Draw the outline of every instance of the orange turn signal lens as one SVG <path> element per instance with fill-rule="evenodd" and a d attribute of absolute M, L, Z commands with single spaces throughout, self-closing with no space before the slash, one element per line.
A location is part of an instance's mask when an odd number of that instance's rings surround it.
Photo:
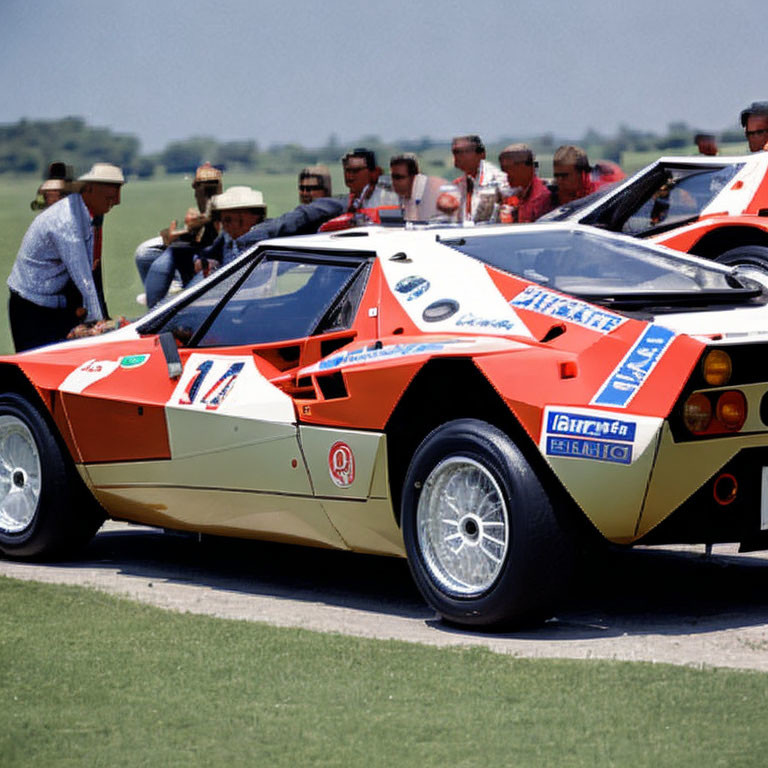
<path fill-rule="evenodd" d="M 725 386 L 730 380 L 732 372 L 732 364 L 730 356 L 727 352 L 719 349 L 714 349 L 707 353 L 703 362 L 703 373 L 705 381 L 711 386 Z"/>
<path fill-rule="evenodd" d="M 686 426 L 692 433 L 697 434 L 705 432 L 709 426 L 712 418 L 712 406 L 710 400 L 704 394 L 698 393 L 694 393 L 685 401 L 683 412 L 683 420 Z"/>
<path fill-rule="evenodd" d="M 717 401 L 716 408 L 716 418 L 727 430 L 734 431 L 740 430 L 746 420 L 747 412 L 747 407 L 746 400 L 742 392 L 735 390 L 728 390 L 720 395 Z"/>

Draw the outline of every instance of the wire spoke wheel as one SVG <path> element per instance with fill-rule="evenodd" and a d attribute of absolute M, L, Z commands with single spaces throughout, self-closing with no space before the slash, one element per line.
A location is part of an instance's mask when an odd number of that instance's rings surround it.
<path fill-rule="evenodd" d="M 426 565 L 436 583 L 448 594 L 470 597 L 479 595 L 488 590 L 497 579 L 507 555 L 509 534 L 508 510 L 501 489 L 489 470 L 473 459 L 462 456 L 453 456 L 439 463 L 432 471 L 424 484 L 417 508 L 417 534 Z"/>
<path fill-rule="evenodd" d="M 548 617 L 563 591 L 572 562 L 573 546 L 563 531 L 540 479 L 510 436 L 490 423 L 465 417 L 447 422 L 431 431 L 414 452 L 403 485 L 400 520 L 410 571 L 425 600 L 446 620 L 463 625 L 499 628 L 522 625 Z"/>
<path fill-rule="evenodd" d="M 27 425 L 15 416 L 3 415 L 0 418 L 0 529 L 8 533 L 18 533 L 24 531 L 34 519 L 38 506 L 41 490 L 41 467 L 39 451 L 33 435 Z"/>
<path fill-rule="evenodd" d="M 84 486 L 63 446 L 56 438 L 54 426 L 48 420 L 43 409 L 31 398 L 16 392 L 0 393 L 0 553 L 17 558 L 34 558 L 69 555 L 85 544 L 93 535 L 103 521 L 104 513 Z"/>

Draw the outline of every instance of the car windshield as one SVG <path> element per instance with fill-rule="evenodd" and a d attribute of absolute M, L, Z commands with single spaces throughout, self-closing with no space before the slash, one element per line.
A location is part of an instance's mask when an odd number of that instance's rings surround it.
<path fill-rule="evenodd" d="M 718 265 L 711 265 L 686 257 L 664 252 L 629 239 L 619 239 L 582 230 L 548 231 L 544 228 L 525 232 L 520 230 L 493 236 L 470 236 L 444 243 L 501 270 L 541 285 L 595 302 L 613 306 L 646 307 L 669 303 L 687 305 L 738 302 L 761 296 L 763 292 L 760 285 Z"/>
<path fill-rule="evenodd" d="M 648 236 L 681 226 L 699 218 L 703 211 L 743 167 L 743 163 L 732 162 L 721 165 L 701 165 L 678 163 L 661 163 L 640 174 L 618 192 L 605 195 L 601 191 L 590 197 L 556 210 L 547 216 L 547 220 L 574 220 L 597 227 L 634 236 Z M 580 214 L 589 204 L 593 209 L 585 215 Z"/>

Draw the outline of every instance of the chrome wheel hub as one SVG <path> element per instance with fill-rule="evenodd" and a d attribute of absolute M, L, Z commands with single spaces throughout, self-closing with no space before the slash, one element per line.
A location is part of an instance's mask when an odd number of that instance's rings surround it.
<path fill-rule="evenodd" d="M 15 416 L 5 415 L 0 417 L 0 531 L 11 534 L 23 532 L 32 522 L 36 513 L 40 495 L 41 470 L 39 452 L 33 436 L 27 425 Z"/>
<path fill-rule="evenodd" d="M 442 461 L 434 468 L 425 481 L 417 508 L 417 536 L 427 569 L 438 586 L 448 594 L 465 597 L 479 596 L 490 588 L 497 578 L 505 561 L 509 540 L 508 510 L 501 489 L 493 476 L 482 464 L 468 457 L 454 456 Z"/>

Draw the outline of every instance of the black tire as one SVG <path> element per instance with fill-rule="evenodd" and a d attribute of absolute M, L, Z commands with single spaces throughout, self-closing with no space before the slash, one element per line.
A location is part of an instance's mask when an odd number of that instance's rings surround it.
<path fill-rule="evenodd" d="M 11 557 L 31 559 L 72 554 L 90 540 L 105 518 L 103 512 L 84 485 L 41 411 L 21 394 L 8 393 L 0 396 L 0 551 Z"/>
<path fill-rule="evenodd" d="M 741 265 L 746 266 L 753 267 L 762 271 L 768 275 L 768 247 L 759 245 L 745 245 L 727 251 L 714 258 L 719 263 L 731 266 Z"/>
<path fill-rule="evenodd" d="M 425 600 L 446 620 L 455 624 L 501 628 L 524 625 L 547 618 L 564 593 L 574 561 L 575 545 L 556 518 L 551 502 L 534 471 L 509 436 L 490 424 L 473 419 L 461 419 L 446 423 L 429 434 L 417 449 L 408 470 L 403 488 L 401 524 L 411 573 Z"/>

